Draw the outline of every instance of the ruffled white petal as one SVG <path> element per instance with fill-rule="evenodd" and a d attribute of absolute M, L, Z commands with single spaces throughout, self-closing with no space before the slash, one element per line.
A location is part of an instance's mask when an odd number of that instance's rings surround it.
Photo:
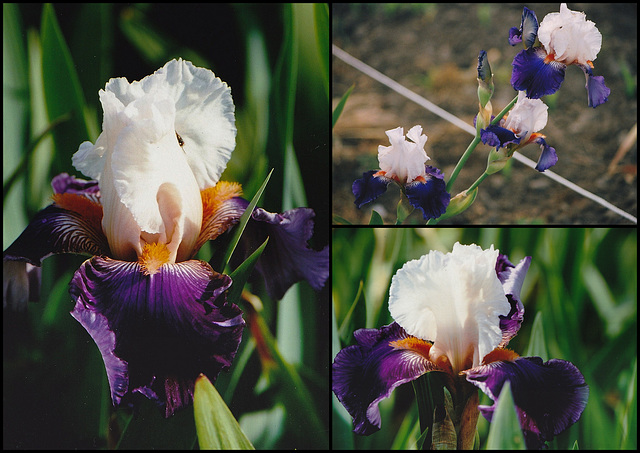
<path fill-rule="evenodd" d="M 386 131 L 386 133 L 390 140 L 391 146 L 379 146 L 378 155 L 381 170 L 385 171 L 386 176 L 394 178 L 403 183 L 408 183 L 412 182 L 420 176 L 425 176 L 425 163 L 429 158 L 424 150 L 425 145 L 427 140 L 427 136 L 422 134 L 422 127 L 417 125 L 410 129 L 407 136 L 411 141 L 406 140 L 403 131 L 402 127 Z"/>
<path fill-rule="evenodd" d="M 594 22 L 586 20 L 586 16 L 583 12 L 571 11 L 564 2 L 560 8 L 560 12 L 547 14 L 541 23 L 538 32 L 538 38 L 548 54 L 554 54 L 554 59 L 565 64 L 580 64 L 585 65 L 589 61 L 595 60 L 602 44 L 602 36 Z"/>
<path fill-rule="evenodd" d="M 466 246 L 456 243 L 451 253 L 444 254 L 437 251 L 433 251 L 417 260 L 409 261 L 393 276 L 389 298 L 389 307 L 392 318 L 411 335 L 434 342 L 431 352 L 431 359 L 435 362 L 442 356 L 446 357 L 455 374 L 469 366 L 477 366 L 482 358 L 500 344 L 502 336 L 499 315 L 507 315 L 510 307 L 501 284 L 496 274 L 495 267 L 499 251 L 493 249 L 483 250 L 475 245 Z"/>
<path fill-rule="evenodd" d="M 195 67 L 189 62 L 172 60 L 157 72 L 165 75 L 168 87 L 176 106 L 175 128 L 184 141 L 183 149 L 201 190 L 214 186 L 218 181 L 235 147 L 236 130 L 235 126 L 234 107 L 230 88 L 209 70 Z"/>

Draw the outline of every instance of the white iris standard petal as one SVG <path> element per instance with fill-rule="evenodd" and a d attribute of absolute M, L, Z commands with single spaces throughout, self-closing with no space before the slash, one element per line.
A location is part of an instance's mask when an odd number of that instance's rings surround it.
<path fill-rule="evenodd" d="M 201 228 L 202 216 L 202 203 L 199 189 L 194 175 L 178 142 L 173 125 L 175 107 L 169 99 L 160 100 L 157 95 L 148 95 L 129 104 L 119 115 L 122 127 L 108 157 L 100 184 L 104 211 L 103 226 L 114 256 L 130 260 L 132 246 L 139 258 L 145 243 L 162 243 L 167 245 L 171 262 L 187 260 Z M 103 101 L 108 102 L 108 94 Z"/>
<path fill-rule="evenodd" d="M 389 306 L 391 316 L 409 334 L 434 343 L 430 353 L 430 359 L 438 365 L 446 367 L 450 366 L 453 374 L 479 364 L 482 358 L 500 344 L 502 336 L 499 316 L 509 314 L 510 306 L 496 272 L 495 267 L 499 252 L 493 249 L 483 250 L 477 245 L 462 245 L 456 242 L 451 253 L 444 254 L 438 251 L 433 251 L 417 260 L 406 263 L 393 277 L 390 289 Z"/>
<path fill-rule="evenodd" d="M 99 94 L 104 112 L 102 132 L 94 144 L 87 142 L 83 143 L 73 158 L 73 164 L 82 173 L 99 181 L 104 214 L 103 228 L 115 258 L 135 260 L 147 243 L 161 243 L 166 245 L 172 262 L 190 258 L 201 227 L 202 217 L 202 204 L 200 191 L 216 185 L 234 149 L 236 134 L 233 103 L 229 87 L 210 71 L 180 59 L 171 61 L 151 75 L 139 81 L 130 83 L 124 78 L 111 79 Z"/>

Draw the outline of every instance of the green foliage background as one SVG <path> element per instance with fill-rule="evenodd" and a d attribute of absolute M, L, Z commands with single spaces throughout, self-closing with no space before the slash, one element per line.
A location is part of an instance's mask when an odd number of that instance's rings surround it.
<path fill-rule="evenodd" d="M 178 56 L 211 70 L 231 87 L 236 107 L 237 146 L 222 179 L 243 183 L 245 197 L 251 199 L 273 167 L 274 171 L 259 205 L 274 213 L 304 205 L 316 210 L 316 227 L 312 246 L 318 250 L 328 242 L 328 230 L 317 226 L 328 224 L 329 200 L 327 187 L 313 182 L 328 176 L 330 138 L 328 72 L 329 48 L 328 6 L 324 4 L 3 4 L 3 249 L 19 235 L 35 212 L 50 204 L 51 177 L 63 171 L 82 177 L 71 165 L 71 157 L 83 140 L 95 141 L 101 129 L 102 116 L 97 94 L 112 76 L 138 81 Z M 161 418 L 154 407 L 143 405 L 136 417 L 111 407 L 103 361 L 90 336 L 68 315 L 72 307 L 67 290 L 72 274 L 87 257 L 65 256 L 48 257 L 43 266 L 42 300 L 23 313 L 3 313 L 3 448 L 192 448 L 197 445 L 192 409 L 183 411 L 167 421 Z M 274 369 L 262 368 L 253 336 L 247 327 L 232 371 L 221 374 L 215 386 L 256 448 L 328 448 L 329 337 L 327 323 L 318 323 L 316 319 L 328 319 L 328 289 L 316 294 L 305 282 L 294 286 L 280 302 L 269 299 L 259 278 L 248 286 L 263 302 L 256 316 L 267 335 L 272 335 L 271 352 L 278 354 Z M 211 252 L 203 248 L 201 259 L 210 260 Z"/>
<path fill-rule="evenodd" d="M 589 401 L 581 419 L 552 442 L 550 448 L 605 449 L 636 449 L 637 440 L 637 230 L 633 228 L 596 229 L 584 228 L 442 228 L 435 229 L 381 228 L 364 229 L 337 228 L 332 232 L 333 310 L 333 356 L 339 349 L 354 343 L 352 332 L 358 328 L 377 328 L 392 322 L 387 306 L 390 279 L 404 263 L 434 250 L 449 252 L 456 241 L 466 244 L 475 243 L 486 249 L 492 244 L 516 263 L 525 256 L 532 256 L 532 264 L 524 283 L 522 298 L 525 308 L 524 324 L 518 334 L 508 346 L 521 355 L 547 349 L 549 356 L 543 359 L 557 358 L 571 361 L 581 370 L 590 388 Z M 333 395 L 332 441 L 334 448 L 361 449 L 415 448 L 419 433 L 417 409 L 412 386 L 405 385 L 396 389 L 390 398 L 381 402 L 382 430 L 366 438 L 352 434 L 352 420 Z M 489 423 L 479 417 L 480 448 L 486 447 Z M 542 325 L 532 331 L 536 314 L 541 314 Z M 489 398 L 481 394 L 481 404 L 491 404 Z M 540 338 L 541 328 L 545 338 Z"/>

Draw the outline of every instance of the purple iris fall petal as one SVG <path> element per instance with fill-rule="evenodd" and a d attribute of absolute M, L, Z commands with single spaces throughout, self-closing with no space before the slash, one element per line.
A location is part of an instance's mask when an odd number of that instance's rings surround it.
<path fill-rule="evenodd" d="M 241 309 L 226 301 L 226 290 L 231 286 L 231 279 L 225 275 L 218 274 L 205 262 L 193 260 L 160 266 L 155 274 L 146 274 L 138 263 L 121 261 L 103 257 L 95 257 L 84 262 L 72 279 L 70 293 L 76 304 L 73 315 L 87 330 L 101 350 L 109 378 L 114 403 L 129 401 L 133 393 L 141 393 L 148 397 L 155 395 L 164 408 L 167 418 L 176 410 L 192 401 L 194 380 L 202 372 L 212 380 L 216 379 L 220 371 L 230 367 L 240 342 L 244 325 Z"/>
<path fill-rule="evenodd" d="M 579 419 L 587 403 L 589 392 L 589 388 L 579 370 L 571 363 L 563 360 L 553 359 L 543 363 L 540 357 L 521 357 L 511 361 L 499 361 L 480 366 L 464 372 L 467 380 L 478 387 L 494 401 L 494 406 L 478 406 L 481 412 L 490 422 L 505 381 L 509 381 L 525 439 L 528 448 L 539 448 Z"/>
<path fill-rule="evenodd" d="M 378 405 L 381 400 L 389 397 L 391 393 L 397 386 L 416 379 L 423 374 L 435 368 L 433 364 L 422 355 L 414 350 L 397 347 L 390 344 L 410 337 L 396 322 L 378 329 L 360 329 L 353 333 L 358 344 L 345 348 L 338 353 L 332 367 L 332 389 L 338 399 L 342 403 L 354 420 L 354 432 L 361 435 L 368 435 L 380 429 L 381 421 Z"/>
<path fill-rule="evenodd" d="M 547 144 L 543 138 L 539 138 L 535 141 L 540 144 L 542 151 L 537 163 L 535 169 L 541 172 L 544 171 L 553 166 L 557 163 L 558 159 L 555 149 Z"/>
<path fill-rule="evenodd" d="M 290 286 L 302 280 L 306 280 L 314 290 L 322 289 L 329 275 L 329 250 L 327 246 L 317 252 L 308 246 L 308 241 L 312 238 L 314 225 L 313 218 L 315 214 L 311 208 L 298 208 L 287 211 L 281 214 L 269 212 L 261 208 L 256 208 L 252 214 L 253 222 L 249 223 L 249 241 L 253 243 L 253 250 L 263 243 L 266 238 L 270 238 L 266 248 L 256 264 L 256 269 L 263 275 L 266 287 L 270 296 L 276 299 L 281 299 Z"/>
<path fill-rule="evenodd" d="M 78 299 L 75 307 L 71 314 L 85 329 L 92 337 L 99 349 L 105 364 L 108 380 L 111 391 L 111 395 L 114 405 L 120 404 L 121 398 L 127 393 L 128 387 L 128 365 L 114 354 L 116 340 L 115 333 L 109 327 L 106 317 L 99 313 L 85 307 L 82 302 Z"/>
<path fill-rule="evenodd" d="M 427 175 L 426 182 L 415 181 L 405 185 L 405 192 L 411 205 L 418 209 L 422 210 L 424 219 L 427 220 L 440 217 L 445 212 L 450 201 L 451 196 L 446 190 L 446 186 L 443 173 L 437 168 L 430 166 L 426 166 L 426 173 Z"/>
<path fill-rule="evenodd" d="M 51 184 L 54 191 L 54 203 L 38 212 L 18 238 L 4 251 L 3 256 L 4 260 L 25 261 L 36 266 L 41 266 L 41 261 L 52 254 L 71 253 L 86 254 L 90 255 L 109 254 L 109 246 L 100 224 L 100 220 L 102 216 L 102 208 L 99 201 L 99 189 L 97 181 L 87 181 L 70 176 L 66 173 L 62 173 L 54 177 Z"/>
<path fill-rule="evenodd" d="M 484 129 L 481 130 L 481 141 L 485 144 L 497 148 L 504 147 L 509 144 L 520 144 L 521 138 L 515 136 L 513 131 L 507 129 L 496 125 L 491 125 Z"/>
<path fill-rule="evenodd" d="M 388 185 L 391 181 L 391 179 L 384 177 L 375 177 L 373 176 L 378 170 L 372 170 L 367 172 L 363 173 L 363 177 L 354 181 L 352 185 L 352 191 L 355 197 L 354 204 L 359 208 L 375 199 L 386 191 Z"/>
<path fill-rule="evenodd" d="M 537 99 L 545 95 L 549 95 L 555 93 L 560 87 L 564 79 L 566 65 L 554 61 L 546 62 L 547 55 L 543 47 L 532 47 L 518 53 L 512 63 L 513 69 L 511 83 L 514 88 L 519 91 L 526 91 L 527 97 L 531 99 Z"/>
<path fill-rule="evenodd" d="M 606 102 L 610 93 L 610 89 L 605 84 L 603 76 L 592 76 L 590 68 L 588 73 L 585 69 L 586 81 L 586 86 L 588 97 L 588 106 L 594 108 Z"/>
<path fill-rule="evenodd" d="M 54 203 L 38 212 L 18 238 L 5 250 L 3 256 L 4 260 L 24 261 L 40 267 L 42 260 L 53 254 L 72 253 L 95 255 L 109 253 L 109 248 L 106 238 L 97 224 L 90 221 L 88 217 L 79 212 L 62 208 Z"/>

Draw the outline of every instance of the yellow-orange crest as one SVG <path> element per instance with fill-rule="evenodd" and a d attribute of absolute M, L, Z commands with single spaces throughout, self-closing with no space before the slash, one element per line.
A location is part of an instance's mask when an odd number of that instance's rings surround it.
<path fill-rule="evenodd" d="M 144 247 L 138 262 L 143 269 L 143 272 L 147 275 L 152 275 L 159 272 L 160 267 L 169 262 L 170 252 L 164 243 L 147 243 Z"/>

